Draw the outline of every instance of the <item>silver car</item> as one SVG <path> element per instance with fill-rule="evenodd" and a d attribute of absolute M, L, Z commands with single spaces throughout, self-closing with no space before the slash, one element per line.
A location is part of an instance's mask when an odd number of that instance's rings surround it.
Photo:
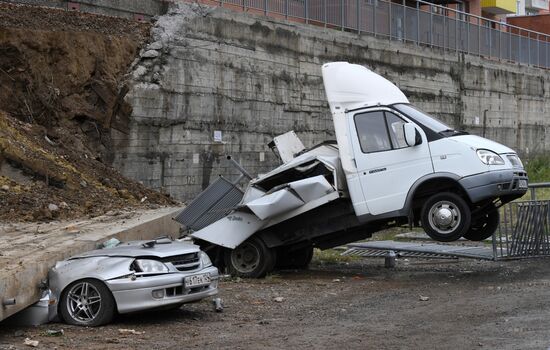
<path fill-rule="evenodd" d="M 85 326 L 97 326 L 110 322 L 116 312 L 125 313 L 157 308 L 177 308 L 183 304 L 200 300 L 218 293 L 218 269 L 213 266 L 207 254 L 201 251 L 199 247 L 190 243 L 175 241 L 165 238 L 149 241 L 138 241 L 123 243 L 113 248 L 108 248 L 87 252 L 57 263 L 49 272 L 49 285 L 52 295 L 50 306 L 50 319 L 54 319 L 58 316 L 66 323 Z"/>

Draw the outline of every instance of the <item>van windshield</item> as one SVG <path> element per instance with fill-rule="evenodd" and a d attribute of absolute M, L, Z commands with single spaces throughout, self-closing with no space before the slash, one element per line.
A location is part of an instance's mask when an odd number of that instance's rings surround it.
<path fill-rule="evenodd" d="M 466 132 L 454 130 L 454 129 L 424 112 L 409 104 L 394 104 L 393 107 L 404 114 L 423 126 L 444 137 L 462 135 L 467 134 Z"/>

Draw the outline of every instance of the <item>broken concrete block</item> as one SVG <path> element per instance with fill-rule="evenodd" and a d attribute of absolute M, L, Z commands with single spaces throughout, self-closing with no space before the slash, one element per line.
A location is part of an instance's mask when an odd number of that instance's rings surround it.
<path fill-rule="evenodd" d="M 163 45 L 161 41 L 156 41 L 148 45 L 147 49 L 150 50 L 159 50 L 163 48 Z"/>
<path fill-rule="evenodd" d="M 145 74 L 147 72 L 147 68 L 143 66 L 138 66 L 133 72 L 132 74 L 134 78 L 138 78 Z"/>
<path fill-rule="evenodd" d="M 159 56 L 161 54 L 158 51 L 154 50 L 148 50 L 144 52 L 140 55 L 143 58 L 155 58 Z"/>

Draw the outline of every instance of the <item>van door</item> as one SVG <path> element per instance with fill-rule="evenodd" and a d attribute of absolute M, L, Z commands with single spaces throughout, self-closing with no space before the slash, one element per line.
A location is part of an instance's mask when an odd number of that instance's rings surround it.
<path fill-rule="evenodd" d="M 433 172 L 428 142 L 424 133 L 419 126 L 415 126 L 421 138 L 421 143 L 414 146 L 408 146 L 405 140 L 403 124 L 412 122 L 397 112 L 387 108 L 378 108 L 355 112 L 349 119 L 349 124 L 351 141 L 361 185 L 369 211 L 373 216 L 403 209 L 407 195 L 413 183 L 422 176 Z"/>

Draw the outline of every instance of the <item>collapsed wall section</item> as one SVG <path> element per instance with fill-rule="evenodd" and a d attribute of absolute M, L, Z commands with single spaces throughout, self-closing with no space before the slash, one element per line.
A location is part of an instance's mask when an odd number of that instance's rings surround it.
<path fill-rule="evenodd" d="M 178 4 L 158 20 L 153 30 L 153 43 L 141 53 L 141 59 L 133 68 L 131 88 L 126 100 L 133 106 L 129 135 L 115 134 L 117 152 L 114 163 L 123 173 L 153 188 L 162 188 L 178 199 L 191 199 L 204 188 L 219 174 L 237 177 L 237 172 L 225 159 L 225 154 L 232 154 L 251 174 L 266 172 L 278 164 L 277 160 L 266 145 L 275 136 L 294 129 L 307 147 L 335 136 L 321 79 L 321 64 L 333 61 L 346 61 L 365 65 L 397 84 L 415 104 L 453 126 L 499 141 L 524 153 L 550 150 L 550 142 L 546 135 L 550 76 L 545 70 L 509 64 L 376 38 L 371 36 L 282 21 L 195 4 Z"/>

